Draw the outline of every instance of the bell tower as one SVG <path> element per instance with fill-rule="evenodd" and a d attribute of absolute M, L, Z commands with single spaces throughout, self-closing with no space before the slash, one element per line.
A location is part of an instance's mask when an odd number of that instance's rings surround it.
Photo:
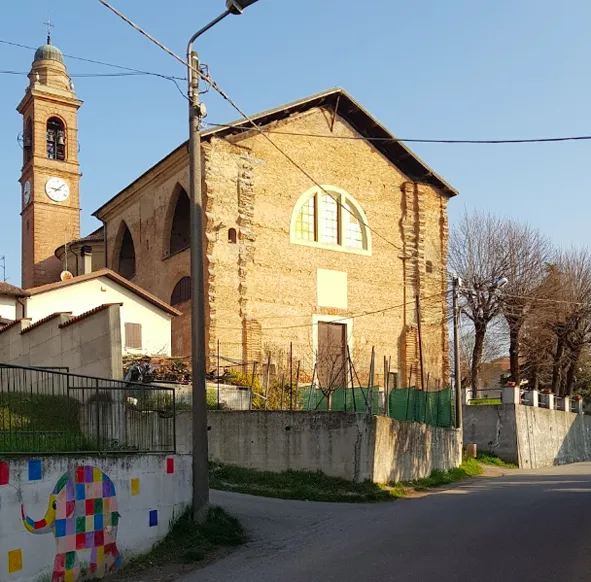
<path fill-rule="evenodd" d="M 80 213 L 79 184 L 81 176 L 78 159 L 77 114 L 82 102 L 76 98 L 73 84 L 67 72 L 62 53 L 52 43 L 49 35 L 48 42 L 37 50 L 28 76 L 29 83 L 24 96 L 17 109 L 23 117 L 23 165 L 20 178 L 22 206 L 22 285 L 25 289 L 59 281 L 61 265 L 54 253 L 57 248 L 72 240 L 80 238 Z"/>

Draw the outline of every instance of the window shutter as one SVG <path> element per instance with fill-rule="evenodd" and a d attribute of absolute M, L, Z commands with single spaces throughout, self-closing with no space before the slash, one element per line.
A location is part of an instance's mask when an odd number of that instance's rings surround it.
<path fill-rule="evenodd" d="M 142 328 L 141 324 L 131 323 L 125 323 L 125 347 L 131 349 L 142 349 Z"/>

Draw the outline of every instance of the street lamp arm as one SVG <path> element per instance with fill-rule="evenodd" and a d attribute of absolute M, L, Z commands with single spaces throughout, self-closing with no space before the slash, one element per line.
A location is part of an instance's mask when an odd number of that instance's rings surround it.
<path fill-rule="evenodd" d="M 231 10 L 227 10 L 220 15 L 198 31 L 192 36 L 188 43 L 187 50 L 187 54 L 189 58 L 192 51 L 192 46 L 196 39 L 206 32 L 211 28 L 217 24 L 231 14 Z"/>

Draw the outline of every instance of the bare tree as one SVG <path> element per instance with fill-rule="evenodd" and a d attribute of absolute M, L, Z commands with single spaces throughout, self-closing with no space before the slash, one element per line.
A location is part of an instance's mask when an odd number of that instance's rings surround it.
<path fill-rule="evenodd" d="M 562 396 L 572 394 L 575 380 L 575 372 L 584 348 L 591 343 L 591 255 L 587 249 L 559 253 L 546 283 L 554 292 L 553 307 L 548 323 L 556 336 L 556 348 L 554 354 L 552 381 L 552 391 Z"/>
<path fill-rule="evenodd" d="M 475 395 L 480 383 L 480 371 L 487 328 L 491 322 L 500 312 L 499 294 L 496 284 L 499 279 L 505 276 L 506 266 L 506 254 L 503 249 L 502 238 L 505 225 L 502 220 L 489 214 L 475 213 L 465 214 L 451 232 L 449 244 L 449 264 L 452 271 L 462 279 L 464 283 L 461 293 L 463 300 L 463 313 L 472 321 L 474 328 L 474 342 L 471 361 L 471 384 Z"/>
<path fill-rule="evenodd" d="M 505 220 L 503 230 L 499 234 L 502 238 L 502 251 L 505 255 L 504 266 L 504 275 L 509 282 L 501 295 L 501 311 L 507 323 L 509 332 L 509 350 L 511 377 L 513 381 L 519 383 L 521 379 L 520 360 L 521 353 L 520 338 L 522 329 L 528 317 L 541 304 L 538 300 L 540 292 L 543 288 L 542 284 L 547 274 L 547 264 L 551 260 L 552 248 L 550 240 L 539 231 L 526 224 L 513 220 Z"/>

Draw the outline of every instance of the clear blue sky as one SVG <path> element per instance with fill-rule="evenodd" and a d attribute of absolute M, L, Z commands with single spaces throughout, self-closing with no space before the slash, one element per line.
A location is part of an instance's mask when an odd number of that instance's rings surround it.
<path fill-rule="evenodd" d="M 409 2 L 386 0 L 297 0 L 261 0 L 244 15 L 225 20 L 198 43 L 202 60 L 210 66 L 211 74 L 247 112 L 253 113 L 335 86 L 343 86 L 399 137 L 490 139 L 591 134 L 591 73 L 589 68 L 591 4 L 588 0 L 567 0 L 563 5 L 547 0 L 417 0 Z M 552 236 L 558 245 L 586 245 L 590 235 L 587 166 L 591 152 L 591 141 L 559 144 L 509 145 L 416 145 L 412 148 L 461 193 L 450 205 L 452 220 L 466 209 L 481 209 L 524 218 Z M 74 79 L 78 96 L 85 101 L 79 120 L 82 172 L 83 233 L 98 226 L 89 214 L 187 137 L 186 102 L 170 82 L 150 77 Z M 38 46 L 44 43 L 46 16 L 50 8 L 55 25 L 53 41 L 64 53 L 184 77 L 182 67 L 94 0 L 28 0 L 24 2 L 3 2 L 0 39 Z M 20 186 L 21 151 L 16 139 L 23 126 L 15 109 L 28 82 L 25 77 L 0 74 L 0 138 L 2 215 L 0 225 L 0 255 L 6 254 L 10 282 L 20 282 Z M 164 1 L 112 0 L 115 5 L 177 52 L 183 53 L 187 37 L 221 11 L 224 0 L 168 0 Z M 0 44 L 0 70 L 29 71 L 33 52 Z M 210 122 L 223 122 L 237 117 L 213 92 L 206 96 Z M 69 73 L 107 73 L 115 70 L 67 59 Z"/>

